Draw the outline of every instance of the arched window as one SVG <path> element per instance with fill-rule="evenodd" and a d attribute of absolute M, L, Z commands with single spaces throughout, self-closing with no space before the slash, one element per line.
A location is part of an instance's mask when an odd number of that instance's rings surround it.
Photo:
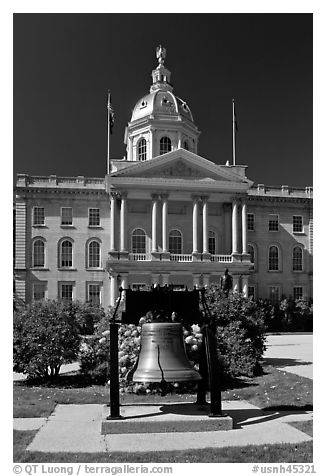
<path fill-rule="evenodd" d="M 189 144 L 187 140 L 185 140 L 183 144 L 183 148 L 186 150 L 189 150 Z"/>
<path fill-rule="evenodd" d="M 61 243 L 60 248 L 60 267 L 65 268 L 71 268 L 72 266 L 72 258 L 73 246 L 71 241 L 67 240 L 63 240 Z"/>
<path fill-rule="evenodd" d="M 138 160 L 143 161 L 147 159 L 147 146 L 146 141 L 143 137 L 138 143 Z"/>
<path fill-rule="evenodd" d="M 255 262 L 255 250 L 253 245 L 249 244 L 248 245 L 248 253 L 250 256 L 250 260 L 253 265 Z"/>
<path fill-rule="evenodd" d="M 135 229 L 132 233 L 132 244 L 131 249 L 132 247 L 132 253 L 146 253 L 146 235 L 144 230 L 139 228 Z"/>
<path fill-rule="evenodd" d="M 303 269 L 303 252 L 301 247 L 297 246 L 293 248 L 293 271 L 302 271 Z"/>
<path fill-rule="evenodd" d="M 216 237 L 215 232 L 211 231 L 209 231 L 208 240 L 208 250 L 210 254 L 216 254 Z"/>
<path fill-rule="evenodd" d="M 88 267 L 91 268 L 99 268 L 100 266 L 100 242 L 94 240 L 88 243 Z"/>
<path fill-rule="evenodd" d="M 171 151 L 172 149 L 171 140 L 169 137 L 165 136 L 160 139 L 160 155 L 164 154 Z"/>
<path fill-rule="evenodd" d="M 173 254 L 181 254 L 182 252 L 182 235 L 180 231 L 178 230 L 171 230 L 169 234 L 169 252 Z"/>
<path fill-rule="evenodd" d="M 45 266 L 45 244 L 43 240 L 39 239 L 38 239 L 34 241 L 33 246 L 33 267 L 37 267 L 42 268 Z"/>
<path fill-rule="evenodd" d="M 269 247 L 269 253 L 268 257 L 269 267 L 269 271 L 278 271 L 279 269 L 279 250 L 277 246 L 273 245 Z"/>

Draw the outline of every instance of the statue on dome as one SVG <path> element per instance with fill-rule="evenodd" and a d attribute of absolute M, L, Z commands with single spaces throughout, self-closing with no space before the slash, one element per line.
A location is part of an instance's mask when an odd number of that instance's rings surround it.
<path fill-rule="evenodd" d="M 166 49 L 160 45 L 156 48 L 156 56 L 158 60 L 159 64 L 164 64 L 164 62 L 166 55 Z"/>

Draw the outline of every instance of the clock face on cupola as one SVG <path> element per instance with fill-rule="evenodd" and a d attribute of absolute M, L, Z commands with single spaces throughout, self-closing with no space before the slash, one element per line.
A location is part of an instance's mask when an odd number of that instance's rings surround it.
<path fill-rule="evenodd" d="M 152 84 L 150 88 L 150 92 L 139 100 L 134 107 L 131 119 L 126 129 L 127 161 L 142 161 L 149 160 L 160 155 L 182 148 L 197 154 L 198 139 L 200 132 L 194 123 L 193 117 L 189 106 L 185 101 L 173 93 L 173 88 L 170 82 L 171 73 L 165 65 L 166 49 L 159 45 L 156 50 L 156 56 L 158 61 L 158 65 L 152 72 Z"/>

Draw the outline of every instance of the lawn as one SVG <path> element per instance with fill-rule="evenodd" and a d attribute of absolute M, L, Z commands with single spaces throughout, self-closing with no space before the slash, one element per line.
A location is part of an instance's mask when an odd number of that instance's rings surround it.
<path fill-rule="evenodd" d="M 312 380 L 281 371 L 271 366 L 264 366 L 264 375 L 250 379 L 246 378 L 237 379 L 229 383 L 229 387 L 222 392 L 222 400 L 246 400 L 263 409 L 290 409 L 305 410 L 312 409 L 313 395 Z M 45 383 L 36 385 L 19 382 L 15 382 L 13 399 L 14 407 L 14 417 L 45 417 L 51 414 L 57 404 L 79 404 L 94 403 L 105 404 L 109 403 L 109 392 L 106 387 L 97 385 L 85 386 L 81 378 L 75 375 L 59 377 L 55 384 L 51 385 Z M 147 402 L 160 403 L 180 401 L 195 401 L 196 395 L 182 395 L 174 394 L 163 397 L 156 395 L 151 396 L 128 394 L 122 394 L 120 403 L 128 403 Z"/>
<path fill-rule="evenodd" d="M 149 463 L 154 462 L 168 463 L 195 462 L 215 463 L 222 462 L 287 462 L 291 463 L 312 462 L 312 441 L 295 445 L 265 445 L 217 449 L 209 448 L 202 450 L 186 452 L 182 451 L 147 453 L 135 453 L 131 454 L 121 453 L 108 454 L 104 453 L 80 453 L 76 454 L 64 453 L 30 453 L 25 450 L 29 443 L 35 435 L 35 431 L 14 431 L 14 462 L 106 462 L 110 463 L 135 462 Z M 278 370 L 271 366 L 265 366 L 263 375 L 252 379 L 246 378 L 237 379 L 229 383 L 228 387 L 222 391 L 222 400 L 245 400 L 265 410 L 288 410 L 293 411 L 312 410 L 313 395 L 312 380 L 304 378 Z M 14 417 L 44 417 L 50 415 L 57 404 L 109 403 L 109 394 L 108 389 L 102 386 L 85 386 L 78 375 L 60 376 L 56 383 L 51 386 L 47 384 L 27 384 L 23 382 L 14 383 Z M 152 396 L 123 394 L 121 398 L 121 403 L 149 402 L 158 403 L 185 401 L 195 401 L 196 395 L 182 395 Z M 312 436 L 312 422 L 298 422 L 290 424 L 298 429 Z"/>
<path fill-rule="evenodd" d="M 263 462 L 312 463 L 312 442 L 303 443 L 296 445 L 282 444 L 263 446 L 254 446 L 217 448 L 208 448 L 199 450 L 183 451 L 169 451 L 149 453 L 57 453 L 29 452 L 25 451 L 26 446 L 31 442 L 37 431 L 14 431 L 14 462 L 30 462 L 41 463 L 45 462 L 66 463 L 173 463 L 238 463 Z"/>

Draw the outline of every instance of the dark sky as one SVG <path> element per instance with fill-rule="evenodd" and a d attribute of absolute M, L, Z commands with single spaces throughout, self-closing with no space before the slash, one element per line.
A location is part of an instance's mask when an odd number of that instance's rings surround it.
<path fill-rule="evenodd" d="M 221 165 L 232 158 L 232 97 L 236 100 L 238 126 L 237 143 L 237 163 L 248 165 L 247 176 L 257 183 L 304 186 L 312 184 L 312 14 L 140 14 L 14 14 L 14 173 L 27 173 L 37 175 L 57 174 L 63 176 L 103 176 L 106 170 L 107 126 L 107 89 L 111 90 L 115 116 L 114 132 L 111 138 L 111 157 L 117 158 L 125 155 L 124 129 L 131 117 L 132 108 L 140 97 L 148 93 L 151 82 L 151 72 L 157 65 L 155 49 L 160 42 L 167 50 L 166 66 L 172 71 L 171 79 L 175 94 L 186 100 L 192 111 L 195 122 L 201 132 L 198 154 Z"/>

